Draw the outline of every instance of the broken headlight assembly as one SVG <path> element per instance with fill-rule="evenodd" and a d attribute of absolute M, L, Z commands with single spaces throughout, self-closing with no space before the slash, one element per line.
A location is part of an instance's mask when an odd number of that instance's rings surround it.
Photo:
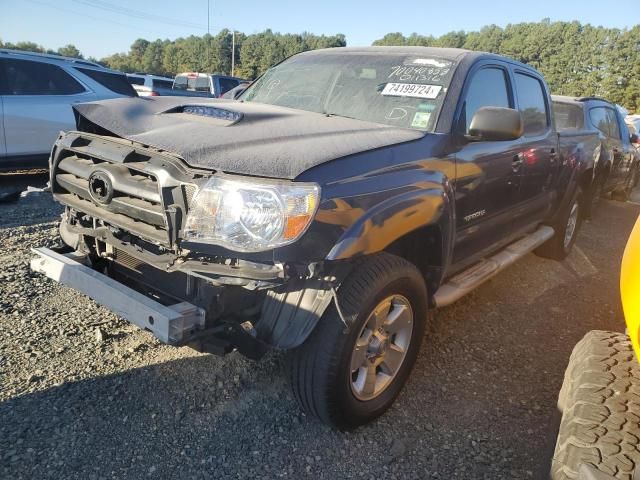
<path fill-rule="evenodd" d="M 257 252 L 283 246 L 294 242 L 306 231 L 316 211 L 319 202 L 320 190 L 319 185 L 312 183 L 293 182 L 250 179 L 238 179 L 221 175 L 214 175 L 199 190 L 193 201 L 183 229 L 183 239 L 187 241 L 219 245 L 230 250 L 242 252 Z"/>

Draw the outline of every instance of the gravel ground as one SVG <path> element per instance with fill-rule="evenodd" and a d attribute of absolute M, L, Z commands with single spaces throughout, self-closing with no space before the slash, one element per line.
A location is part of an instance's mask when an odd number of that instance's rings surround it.
<path fill-rule="evenodd" d="M 392 410 L 375 423 L 350 433 L 335 432 L 300 413 L 286 382 L 283 355 L 271 354 L 257 364 L 235 354 L 222 358 L 165 346 L 86 298 L 28 271 L 29 248 L 53 243 L 58 209 L 47 193 L 35 193 L 15 203 L 0 206 L 0 477 L 13 479 L 186 478 L 259 478 L 520 479 L 547 478 L 558 419 L 556 401 L 566 363 L 574 344 L 591 328 L 622 331 L 624 327 L 618 292 L 618 270 L 625 241 L 640 210 L 640 205 L 605 202 L 595 221 L 585 224 L 573 255 L 561 264 L 530 255 L 455 305 L 435 313 L 414 373 Z"/>

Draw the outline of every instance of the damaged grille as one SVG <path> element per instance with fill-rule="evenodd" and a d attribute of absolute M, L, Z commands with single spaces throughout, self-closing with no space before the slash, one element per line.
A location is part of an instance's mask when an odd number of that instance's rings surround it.
<path fill-rule="evenodd" d="M 185 172 L 180 170 L 173 159 L 169 159 L 153 151 L 97 136 L 73 132 L 65 135 L 58 143 L 53 165 L 52 184 L 55 197 L 62 203 L 92 217 L 158 244 L 173 244 L 197 188 L 195 184 L 186 183 Z"/>

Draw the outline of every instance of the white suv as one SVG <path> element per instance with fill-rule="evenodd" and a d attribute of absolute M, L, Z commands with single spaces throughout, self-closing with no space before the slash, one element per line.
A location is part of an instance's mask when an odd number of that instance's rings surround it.
<path fill-rule="evenodd" d="M 60 131 L 75 129 L 75 120 L 72 106 L 78 103 L 111 98 L 137 95 L 123 73 L 105 68 L 98 64 L 84 60 L 46 54 L 41 54 L 4 49 L 0 49 L 0 170 L 25 169 L 46 166 L 50 150 Z"/>

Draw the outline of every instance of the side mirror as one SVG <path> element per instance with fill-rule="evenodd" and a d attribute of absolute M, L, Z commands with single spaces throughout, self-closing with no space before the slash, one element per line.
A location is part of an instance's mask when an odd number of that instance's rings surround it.
<path fill-rule="evenodd" d="M 634 133 L 630 135 L 630 141 L 632 144 L 636 144 L 640 143 L 640 141 L 638 135 L 635 133 Z"/>
<path fill-rule="evenodd" d="M 473 141 L 498 141 L 515 140 L 521 137 L 524 132 L 524 127 L 521 113 L 515 109 L 499 107 L 491 107 L 487 106 L 477 110 L 471 121 L 469 129 L 469 139 Z"/>

